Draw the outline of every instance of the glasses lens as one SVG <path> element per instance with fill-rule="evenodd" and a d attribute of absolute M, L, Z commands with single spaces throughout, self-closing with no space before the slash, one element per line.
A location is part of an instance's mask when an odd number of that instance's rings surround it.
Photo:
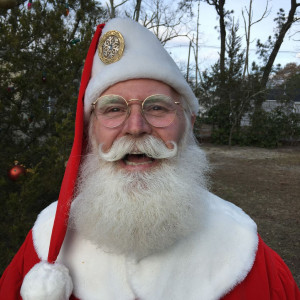
<path fill-rule="evenodd" d="M 165 127 L 171 124 L 173 121 L 175 117 L 177 108 L 176 105 L 173 100 L 169 97 L 165 95 L 153 95 L 145 99 L 143 106 L 143 112 L 146 119 L 152 126 L 159 127 Z"/>
<path fill-rule="evenodd" d="M 112 128 L 116 127 L 122 124 L 125 120 L 127 115 L 128 107 L 126 101 L 121 96 L 115 95 L 106 95 L 99 98 L 95 106 L 95 113 L 97 117 L 97 118 L 105 127 Z"/>

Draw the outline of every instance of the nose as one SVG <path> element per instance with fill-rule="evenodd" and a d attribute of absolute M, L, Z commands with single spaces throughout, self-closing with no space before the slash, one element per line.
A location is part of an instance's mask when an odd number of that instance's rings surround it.
<path fill-rule="evenodd" d="M 124 130 L 126 134 L 129 134 L 134 136 L 138 136 L 146 134 L 150 134 L 152 130 L 151 125 L 147 122 L 143 116 L 142 111 L 141 105 L 137 104 L 131 104 L 130 107 L 130 113 L 124 125 Z"/>

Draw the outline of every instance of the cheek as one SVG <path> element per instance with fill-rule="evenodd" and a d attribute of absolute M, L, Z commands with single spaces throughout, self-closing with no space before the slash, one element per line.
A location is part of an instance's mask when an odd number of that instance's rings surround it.
<path fill-rule="evenodd" d="M 166 132 L 160 136 L 163 136 L 163 139 L 165 142 L 172 141 L 176 142 L 177 144 L 180 142 L 184 135 L 186 126 L 184 117 L 180 118 L 178 118 L 177 121 L 172 124 L 167 128 L 166 127 Z M 168 144 L 167 146 L 169 147 L 173 147 L 172 146 Z"/>
<path fill-rule="evenodd" d="M 181 121 L 177 129 L 176 136 L 176 142 L 179 143 L 183 137 L 185 132 L 186 126 L 184 119 L 182 122 Z"/>
<path fill-rule="evenodd" d="M 179 142 L 183 137 L 185 133 L 187 125 L 185 116 L 183 112 L 182 111 L 179 117 L 178 116 L 177 129 L 177 142 Z"/>
<path fill-rule="evenodd" d="M 93 125 L 93 131 L 94 135 L 97 145 L 103 144 L 103 149 L 104 151 L 108 150 L 111 146 L 115 138 L 115 135 L 112 129 L 109 129 L 100 125 L 101 124 L 97 124 L 97 120 Z"/>

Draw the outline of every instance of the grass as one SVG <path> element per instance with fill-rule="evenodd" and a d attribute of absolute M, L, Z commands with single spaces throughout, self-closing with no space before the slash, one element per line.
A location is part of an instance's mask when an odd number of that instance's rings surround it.
<path fill-rule="evenodd" d="M 211 191 L 217 195 L 239 206 L 254 219 L 258 226 L 258 232 L 266 243 L 281 256 L 290 269 L 299 287 L 300 285 L 300 174 L 300 147 L 288 147 L 277 149 L 267 149 L 248 147 L 234 147 L 218 146 L 205 144 L 201 146 L 207 153 L 213 168 L 211 175 L 211 180 L 212 184 Z"/>

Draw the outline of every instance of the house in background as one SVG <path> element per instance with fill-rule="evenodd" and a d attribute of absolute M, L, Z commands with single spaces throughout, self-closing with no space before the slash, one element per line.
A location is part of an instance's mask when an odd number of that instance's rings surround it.
<path fill-rule="evenodd" d="M 275 110 L 277 108 L 282 107 L 286 112 L 287 113 L 295 113 L 300 114 L 300 88 L 294 91 L 292 95 L 287 95 L 284 89 L 274 88 L 270 88 L 266 97 L 268 99 L 264 101 L 262 105 L 263 110 L 267 112 L 271 112 Z M 241 122 L 241 126 L 249 126 L 250 124 L 250 120 L 249 115 L 247 112 L 242 119 Z M 288 101 L 286 100 L 291 99 Z"/>

